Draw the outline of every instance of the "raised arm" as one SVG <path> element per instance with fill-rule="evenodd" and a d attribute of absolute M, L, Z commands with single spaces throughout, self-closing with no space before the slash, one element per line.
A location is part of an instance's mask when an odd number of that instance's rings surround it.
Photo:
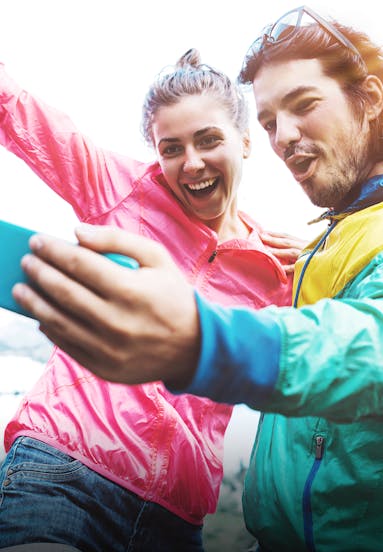
<path fill-rule="evenodd" d="M 47 104 L 20 87 L 6 72 L 3 64 L 0 64 L 0 143 L 20 158 L 50 187 L 73 206 L 80 219 L 85 220 L 90 216 L 107 211 L 119 201 L 122 195 L 127 195 L 129 190 L 130 174 L 135 174 L 135 162 L 112 154 L 96 147 L 91 140 L 81 134 L 68 116 Z"/>

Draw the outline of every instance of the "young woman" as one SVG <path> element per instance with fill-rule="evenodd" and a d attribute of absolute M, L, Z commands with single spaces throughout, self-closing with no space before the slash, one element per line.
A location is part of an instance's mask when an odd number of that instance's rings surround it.
<path fill-rule="evenodd" d="M 56 347 L 41 378 L 27 395 L 5 430 L 5 446 L 8 453 L 1 472 L 0 541 L 1 547 L 39 540 L 71 544 L 84 551 L 202 551 L 201 530 L 204 515 L 215 510 L 222 474 L 223 436 L 231 415 L 231 407 L 189 395 L 173 396 L 161 382 L 129 387 L 100 380 Z M 262 307 L 272 303 L 283 305 L 290 303 L 291 285 L 284 268 L 260 239 L 260 227 L 247 215 L 237 210 L 237 193 L 242 173 L 242 162 L 250 153 L 246 103 L 240 91 L 225 75 L 201 63 L 198 52 L 191 50 L 182 57 L 172 73 L 157 78 L 148 92 L 143 109 L 143 135 L 154 148 L 158 160 L 150 165 L 97 148 L 89 139 L 81 135 L 67 117 L 24 92 L 0 67 L 0 136 L 4 145 L 28 164 L 54 190 L 72 205 L 81 222 L 117 226 L 162 242 L 192 284 L 204 296 L 222 304 Z M 117 317 L 109 322 L 116 326 L 120 322 Z"/>

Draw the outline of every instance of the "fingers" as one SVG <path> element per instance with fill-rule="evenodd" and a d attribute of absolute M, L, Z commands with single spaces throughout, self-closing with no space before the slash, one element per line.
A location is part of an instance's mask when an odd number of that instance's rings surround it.
<path fill-rule="evenodd" d="M 72 311 L 67 312 L 53 304 L 31 287 L 24 284 L 16 284 L 13 290 L 14 298 L 40 322 L 40 329 L 52 343 L 58 346 L 83 366 L 104 379 L 116 382 L 124 380 L 128 383 L 138 383 L 144 377 L 138 370 L 126 371 L 126 366 L 130 364 L 123 362 L 124 356 L 120 354 L 124 347 L 129 347 L 129 335 L 121 336 L 120 332 L 115 333 L 105 320 L 109 318 L 106 308 L 101 308 L 102 317 L 99 326 L 96 319 L 98 314 L 93 312 L 90 317 L 84 313 L 80 313 L 84 321 L 76 317 Z"/>
<path fill-rule="evenodd" d="M 119 228 L 108 226 L 97 226 L 84 224 L 76 228 L 75 232 L 80 244 L 95 251 L 119 253 L 136 259 L 142 267 L 156 267 L 170 262 L 170 257 L 164 247 L 158 243 L 148 238 L 127 232 Z"/>
<path fill-rule="evenodd" d="M 260 234 L 261 239 L 265 244 L 278 249 L 294 249 L 300 251 L 309 243 L 306 240 L 284 233 L 269 231 L 265 231 Z"/>
<path fill-rule="evenodd" d="M 71 317 L 80 320 L 90 318 L 95 324 L 100 318 L 100 313 L 104 312 L 104 303 L 102 298 L 58 270 L 33 255 L 28 255 L 22 260 L 22 265 L 29 278 L 37 288 L 35 289 L 27 285 L 17 284 L 13 289 L 13 296 L 20 304 L 36 318 L 43 322 L 52 321 L 64 328 L 68 320 L 64 313 L 71 313 Z M 57 309 L 58 305 L 63 313 L 62 317 Z"/>
<path fill-rule="evenodd" d="M 95 226 L 84 224 L 76 229 L 76 233 L 80 246 L 75 246 L 65 241 L 45 235 L 35 234 L 30 240 L 30 247 L 33 253 L 50 264 L 100 293 L 108 295 L 111 291 L 110 281 L 114 278 L 122 282 L 121 271 L 119 265 L 108 260 L 101 255 L 97 255 L 93 252 L 114 253 L 122 254 L 137 260 L 142 268 L 158 268 L 162 267 L 178 272 L 177 268 L 166 249 L 158 243 L 148 238 L 132 234 L 115 227 L 105 226 Z M 125 280 L 132 278 L 125 270 L 124 275 Z"/>
<path fill-rule="evenodd" d="M 275 256 L 281 261 L 287 262 L 288 261 L 293 261 L 295 262 L 301 252 L 301 250 L 300 249 L 292 248 L 288 248 L 284 249 L 272 247 L 270 245 L 269 249 L 274 256 Z"/>
<path fill-rule="evenodd" d="M 181 383 L 192 374 L 198 358 L 200 341 L 198 313 L 193 289 L 181 274 L 165 249 L 150 240 L 131 235 L 120 230 L 104 227 L 83 235 L 79 232 L 80 243 L 86 245 L 91 244 L 94 250 L 47 236 L 35 235 L 29 241 L 33 253 L 23 257 L 22 266 L 33 285 L 17 284 L 13 290 L 14 298 L 40 322 L 42 330 L 49 339 L 94 373 L 109 380 L 133 384 L 167 378 Z M 122 267 L 97 252 L 98 250 L 138 257 L 143 267 L 136 270 Z M 174 366 L 183 367 L 173 373 Z"/>
<path fill-rule="evenodd" d="M 34 290 L 29 286 L 25 284 L 21 283 L 17 283 L 12 290 L 12 294 L 15 300 L 26 310 L 33 315 L 34 318 L 39 319 L 42 317 L 44 318 L 50 314 L 47 311 L 50 307 L 46 300 L 45 300 Z"/>
<path fill-rule="evenodd" d="M 276 232 L 263 232 L 260 236 L 264 244 L 269 248 L 271 253 L 279 259 L 284 266 L 286 273 L 291 273 L 294 269 L 294 264 L 304 248 L 306 247 L 307 243 L 306 241 L 292 236 L 288 234 Z"/>
<path fill-rule="evenodd" d="M 264 243 L 268 245 L 273 245 L 271 246 L 277 245 L 278 247 L 282 247 L 286 246 L 290 243 L 291 244 L 290 238 L 291 237 L 286 234 L 277 232 L 269 231 L 263 231 L 260 235 L 261 238 Z"/>
<path fill-rule="evenodd" d="M 294 273 L 294 271 L 295 265 L 293 264 L 285 264 L 287 265 L 283 265 L 284 271 L 285 269 L 286 274 L 290 274 Z"/>
<path fill-rule="evenodd" d="M 34 235 L 29 242 L 34 255 L 25 257 L 22 262 L 22 267 L 31 280 L 48 295 L 59 303 L 64 305 L 64 298 L 70 308 L 77 312 L 81 309 L 85 309 L 88 303 L 92 304 L 93 300 L 92 292 L 101 297 L 108 298 L 117 296 L 125 290 L 130 279 L 135 271 L 121 266 L 105 257 L 87 248 L 72 244 L 62 240 L 43 235 Z M 81 298 L 81 304 L 75 304 Z M 84 288 L 79 288 L 80 283 Z"/>
<path fill-rule="evenodd" d="M 69 317 L 62 310 L 58 310 L 51 302 L 28 285 L 24 284 L 16 284 L 13 289 L 13 294 L 16 300 L 27 310 L 33 314 L 35 318 L 39 320 L 41 325 L 45 325 L 50 328 L 50 335 L 60 335 L 64 339 L 67 334 L 73 334 L 78 336 L 79 340 L 83 340 L 87 330 L 73 316 Z M 46 331 L 44 333 L 48 334 Z"/>
<path fill-rule="evenodd" d="M 68 306 L 78 314 L 85 308 L 87 313 L 86 304 L 92 304 L 92 296 L 87 295 L 86 290 L 81 294 L 65 277 L 66 276 L 103 298 L 113 300 L 129 299 L 132 290 L 136 288 L 142 279 L 144 270 L 163 268 L 174 273 L 180 272 L 164 247 L 149 239 L 134 235 L 116 228 L 106 227 L 90 227 L 86 224 L 84 232 L 81 226 L 78 232 L 82 245 L 91 245 L 94 250 L 48 236 L 36 234 L 30 240 L 30 246 L 34 255 L 24 260 L 23 267 L 30 279 L 50 297 L 65 308 L 63 297 L 68 301 Z M 137 258 L 142 268 L 138 271 L 123 267 L 94 251 L 105 251 L 127 255 L 133 258 Z M 37 257 L 46 265 L 42 265 L 34 261 Z M 85 297 L 79 304 L 78 301 L 81 296 Z"/>

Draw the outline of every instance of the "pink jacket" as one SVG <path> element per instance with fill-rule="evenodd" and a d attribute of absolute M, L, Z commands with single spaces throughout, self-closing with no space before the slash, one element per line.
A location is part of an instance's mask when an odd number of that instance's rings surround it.
<path fill-rule="evenodd" d="M 215 510 L 222 474 L 223 438 L 232 411 L 232 407 L 189 395 L 173 396 L 160 382 L 131 387 L 100 380 L 75 362 L 59 349 L 55 347 L 44 374 L 22 401 L 16 414 L 5 429 L 5 446 L 7 451 L 16 437 L 22 435 L 34 437 L 51 445 L 78 459 L 90 468 L 147 500 L 158 503 L 189 522 L 200 524 L 205 514 Z M 249 240 L 236 239 L 218 245 L 216 234 L 198 220 L 190 218 L 168 188 L 158 164 L 144 164 L 99 148 L 77 131 L 69 118 L 32 97 L 11 80 L 0 64 L 0 143 L 27 163 L 43 181 L 72 205 L 80 220 L 96 224 L 111 224 L 153 238 L 166 246 L 191 283 L 207 298 L 225 305 L 245 305 L 258 308 L 272 303 L 283 305 L 290 303 L 291 286 L 280 263 L 266 250 L 258 235 L 256 224 L 246 214 L 240 214 L 253 229 Z"/>

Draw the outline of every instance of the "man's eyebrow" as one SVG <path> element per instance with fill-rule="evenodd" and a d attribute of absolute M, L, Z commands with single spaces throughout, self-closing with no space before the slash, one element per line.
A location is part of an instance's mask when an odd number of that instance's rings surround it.
<path fill-rule="evenodd" d="M 210 126 L 200 129 L 193 134 L 194 139 L 195 138 L 199 138 L 198 137 L 212 131 L 221 131 L 223 130 L 219 127 L 213 126 Z M 180 141 L 180 138 L 174 137 L 164 137 L 159 141 L 158 145 L 159 145 L 163 142 L 170 143 L 176 143 Z"/>
<path fill-rule="evenodd" d="M 304 94 L 316 91 L 318 89 L 314 86 L 303 86 L 303 85 L 295 88 L 288 93 L 282 98 L 281 103 L 282 107 L 286 107 L 291 101 L 293 101 L 300 96 Z M 268 116 L 271 110 L 265 109 L 258 113 L 258 120 L 260 121 L 264 118 Z"/>

